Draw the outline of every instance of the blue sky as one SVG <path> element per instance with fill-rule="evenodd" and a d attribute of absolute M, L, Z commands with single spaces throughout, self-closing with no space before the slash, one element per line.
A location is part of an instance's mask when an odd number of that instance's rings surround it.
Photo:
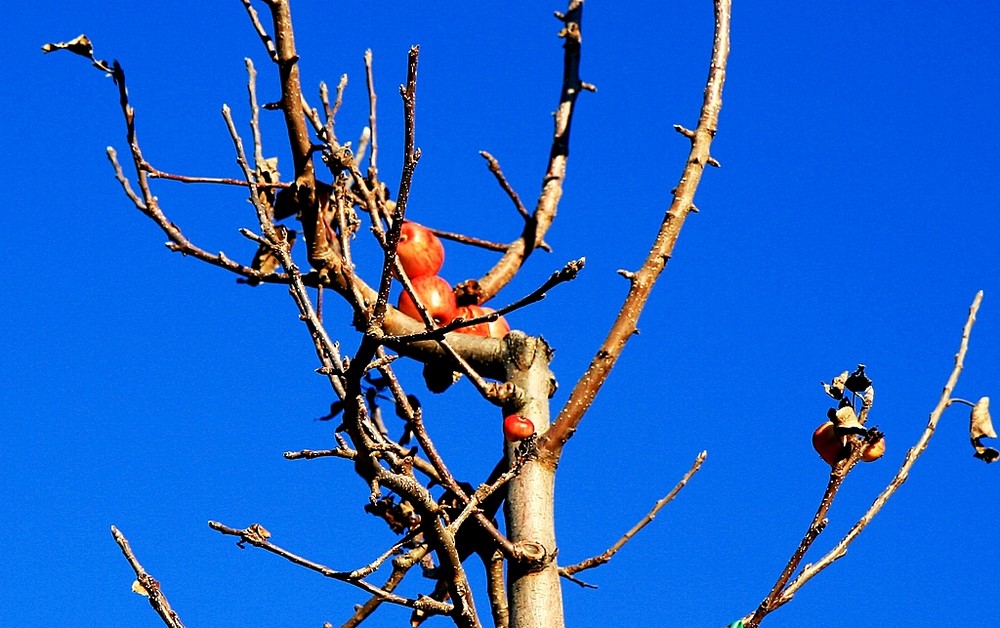
<path fill-rule="evenodd" d="M 753 609 L 771 586 L 808 524 L 826 482 L 827 468 L 808 445 L 829 404 L 818 383 L 863 361 L 879 390 L 871 420 L 888 434 L 887 456 L 852 473 L 808 562 L 836 542 L 888 481 L 921 432 L 947 378 L 968 307 L 978 289 L 986 292 L 956 397 L 1000 396 L 1000 256 L 997 252 L 1000 70 L 994 7 L 982 1 L 941 6 L 896 2 L 797 3 L 778 7 L 736 0 L 729 74 L 714 153 L 724 168 L 707 172 L 681 240 L 614 375 L 563 457 L 556 488 L 560 559 L 567 564 L 603 551 L 669 490 L 703 448 L 709 460 L 683 493 L 605 567 L 584 574 L 599 590 L 563 587 L 569 625 L 720 626 Z M 117 524 L 189 626 L 339 625 L 366 596 L 253 549 L 242 551 L 207 527 L 209 518 L 240 527 L 260 521 L 281 545 L 338 569 L 355 569 L 393 542 L 390 532 L 361 510 L 367 494 L 345 462 L 285 462 L 282 451 L 330 446 L 332 424 L 315 421 L 332 399 L 284 288 L 238 286 L 231 276 L 165 250 L 163 235 L 125 200 L 103 153 L 106 145 L 127 152 L 114 85 L 76 56 L 40 54 L 40 44 L 88 34 L 101 58 L 119 58 L 127 72 L 143 151 L 156 168 L 186 174 L 239 176 L 219 109 L 228 102 L 246 130 L 244 56 L 257 62 L 262 101 L 276 97 L 275 76 L 239 2 L 39 2 L 8 7 L 0 140 L 7 148 L 6 271 L 0 279 L 0 325 L 7 330 L 0 474 L 0 524 L 5 532 L 0 620 L 5 625 L 156 626 L 159 620 L 130 589 L 132 574 L 107 529 Z M 562 60 L 553 3 L 370 3 L 358 6 L 305 1 L 293 6 L 305 86 L 351 77 L 337 132 L 356 138 L 367 120 L 362 54 L 373 49 L 379 91 L 381 173 L 395 186 L 401 152 L 401 106 L 396 95 L 410 44 L 421 44 L 416 141 L 423 151 L 411 199 L 411 217 L 435 226 L 504 242 L 516 236 L 519 220 L 476 153 L 490 150 L 525 200 L 536 196 L 546 158 Z M 594 2 L 585 5 L 582 76 L 600 90 L 579 100 L 564 198 L 548 240 L 555 252 L 537 254 L 497 302 L 521 297 L 569 259 L 588 257 L 584 274 L 509 322 L 556 347 L 557 409 L 601 341 L 626 291 L 618 268 L 636 269 L 646 253 L 686 157 L 687 143 L 670 125 L 696 123 L 711 42 L 711 2 Z M 906 483 L 843 558 L 765 621 L 767 627 L 981 625 L 996 615 L 998 470 L 971 458 L 964 408 L 950 410 Z M 499 421 L 467 384 L 440 398 L 421 390 L 418 368 L 400 369 L 426 406 L 430 429 L 454 470 L 475 483 L 500 456 Z M 156 181 L 155 191 L 168 215 L 204 248 L 249 261 L 254 247 L 236 232 L 255 221 L 242 191 Z M 443 275 L 454 283 L 483 273 L 493 255 L 450 246 Z M 265 148 L 291 170 L 279 118 L 265 115 Z M 330 331 L 353 349 L 347 307 L 327 305 Z M 406 611 L 388 608 L 371 626 L 399 626 Z"/>

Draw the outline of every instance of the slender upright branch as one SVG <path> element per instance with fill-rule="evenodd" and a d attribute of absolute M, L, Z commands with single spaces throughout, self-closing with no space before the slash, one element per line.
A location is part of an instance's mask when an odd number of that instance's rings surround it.
<path fill-rule="evenodd" d="M 674 199 L 665 216 L 648 256 L 639 271 L 625 275 L 630 279 L 630 288 L 623 305 L 608 335 L 583 376 L 576 384 L 550 430 L 541 439 L 540 448 L 549 450 L 558 455 L 579 424 L 621 353 L 627 341 L 636 333 L 638 318 L 647 301 L 655 282 L 664 269 L 672 253 L 685 219 L 694 206 L 694 196 L 710 156 L 709 149 L 717 129 L 730 42 L 729 36 L 730 28 L 731 0 L 715 0 L 715 35 L 709 73 L 697 128 L 690 134 L 691 148 L 687 162 L 674 193 Z"/>
<path fill-rule="evenodd" d="M 581 53 L 583 0 L 570 0 L 565 14 L 556 15 L 565 24 L 559 35 L 564 41 L 564 51 L 563 76 L 558 107 L 554 115 L 555 128 L 546 170 L 542 180 L 542 189 L 533 213 L 526 221 L 520 237 L 512 243 L 502 257 L 479 281 L 481 292 L 480 302 L 487 301 L 497 294 L 510 281 L 534 250 L 540 246 L 554 218 L 562 194 L 569 153 L 570 131 L 577 98 L 581 90 L 593 88 L 581 81 L 579 71 Z"/>
<path fill-rule="evenodd" d="M 294 163 L 296 182 L 299 186 L 309 188 L 311 195 L 315 187 L 315 176 L 312 158 L 312 146 L 308 129 L 302 111 L 303 94 L 300 81 L 298 62 L 299 58 L 296 51 L 289 0 L 269 0 L 268 5 L 271 11 L 276 45 L 276 60 L 279 70 L 281 85 L 281 95 L 280 106 L 284 116 Z"/>
<path fill-rule="evenodd" d="M 178 614 L 172 608 L 162 590 L 158 581 L 154 578 L 142 567 L 131 548 L 128 541 L 124 536 L 115 526 L 111 526 L 111 532 L 116 542 L 135 573 L 138 582 L 152 607 L 157 613 L 168 628 L 185 628 Z"/>
<path fill-rule="evenodd" d="M 875 499 L 869 508 L 838 543 L 826 554 L 816 562 L 806 566 L 798 575 L 785 586 L 780 595 L 776 597 L 769 610 L 772 611 L 792 600 L 796 592 L 807 582 L 838 559 L 846 555 L 848 546 L 853 542 L 880 511 L 887 501 L 905 482 L 914 463 L 926 449 L 944 412 L 953 400 L 951 396 L 963 369 L 972 329 L 984 294 L 981 290 L 975 297 L 964 325 L 959 347 L 955 357 L 954 366 L 935 407 L 930 414 L 927 425 L 917 442 L 907 453 L 900 468 L 886 487 Z M 749 627 L 750 623 L 744 622 Z"/>

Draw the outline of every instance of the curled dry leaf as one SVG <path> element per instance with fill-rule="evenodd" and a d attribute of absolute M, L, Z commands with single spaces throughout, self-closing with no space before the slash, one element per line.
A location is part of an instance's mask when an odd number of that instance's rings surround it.
<path fill-rule="evenodd" d="M 826 384 L 825 382 L 821 382 L 826 393 L 833 398 L 838 400 L 842 399 L 847 380 L 849 375 L 848 371 L 845 371 L 834 378 L 831 384 Z"/>
<path fill-rule="evenodd" d="M 93 47 L 89 39 L 85 34 L 83 34 L 68 42 L 59 42 L 47 43 L 42 46 L 43 53 L 49 53 L 58 50 L 66 50 L 75 54 L 94 60 L 93 51 Z"/>
<path fill-rule="evenodd" d="M 1000 456 L 999 450 L 981 444 L 981 438 L 996 438 L 997 434 L 993 427 L 989 410 L 989 397 L 982 397 L 975 405 L 971 411 L 970 424 L 970 437 L 972 444 L 976 451 L 974 456 L 988 463 L 996 461 Z"/>
<path fill-rule="evenodd" d="M 867 390 L 872 385 L 872 381 L 865 373 L 865 364 L 859 364 L 856 370 L 851 375 L 847 377 L 844 383 L 847 389 L 852 392 L 860 394 Z"/>
<path fill-rule="evenodd" d="M 271 533 L 259 523 L 253 523 L 248 529 L 249 532 L 257 536 L 261 539 L 265 540 L 271 537 Z"/>
<path fill-rule="evenodd" d="M 258 249 L 251 263 L 252 268 L 259 271 L 263 274 L 268 275 L 275 273 L 279 268 L 281 263 L 273 248 L 269 245 L 261 244 Z M 275 225 L 275 232 L 279 240 L 286 243 L 289 250 L 293 247 L 297 237 L 297 232 L 282 225 Z M 249 285 L 256 286 L 261 282 L 252 278 L 245 281 Z"/>
<path fill-rule="evenodd" d="M 828 417 L 834 424 L 837 435 L 855 434 L 865 434 L 868 432 L 860 421 L 851 404 L 846 400 L 842 400 L 840 407 L 836 410 L 830 409 L 828 412 Z"/>

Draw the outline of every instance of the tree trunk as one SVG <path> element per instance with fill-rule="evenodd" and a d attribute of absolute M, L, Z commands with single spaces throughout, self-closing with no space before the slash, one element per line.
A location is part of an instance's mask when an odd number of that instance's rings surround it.
<path fill-rule="evenodd" d="M 529 561 L 510 561 L 508 574 L 508 595 L 510 610 L 510 628 L 561 628 L 564 624 L 560 579 L 557 571 L 554 509 L 555 457 L 546 456 L 528 461 L 509 485 L 505 513 L 508 537 L 529 556 Z M 507 409 L 529 418 L 540 433 L 549 427 L 549 399 L 555 390 L 555 379 L 548 366 L 553 353 L 544 340 L 513 332 L 507 337 L 510 358 L 507 380 L 517 386 L 524 394 L 519 407 Z M 518 444 L 507 443 L 507 457 L 513 461 Z"/>

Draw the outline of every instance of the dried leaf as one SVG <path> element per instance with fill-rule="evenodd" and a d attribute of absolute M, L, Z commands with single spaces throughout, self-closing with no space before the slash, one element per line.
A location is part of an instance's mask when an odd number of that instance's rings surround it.
<path fill-rule="evenodd" d="M 324 421 L 331 420 L 340 414 L 344 410 L 345 404 L 343 401 L 339 400 L 331 403 L 330 410 L 329 414 L 320 417 L 315 420 Z"/>
<path fill-rule="evenodd" d="M 280 266 L 280 260 L 271 247 L 266 245 L 260 245 L 251 263 L 251 267 L 266 275 L 273 274 Z M 293 246 L 297 237 L 297 232 L 282 225 L 275 225 L 275 231 L 277 236 L 280 241 L 287 242 L 289 252 Z M 260 281 L 255 278 L 247 278 L 246 284 L 253 286 L 259 285 Z"/>
<path fill-rule="evenodd" d="M 996 461 L 1000 456 L 1000 451 L 986 446 L 981 443 L 981 438 L 996 438 L 997 434 L 993 427 L 989 409 L 989 397 L 982 397 L 972 409 L 970 419 L 970 439 L 976 452 L 973 456 L 989 463 Z"/>
<path fill-rule="evenodd" d="M 94 60 L 93 51 L 93 47 L 89 39 L 85 34 L 83 34 L 68 42 L 61 42 L 47 43 L 42 46 L 43 53 L 49 53 L 58 50 L 66 50 L 75 54 Z"/>
<path fill-rule="evenodd" d="M 821 382 L 826 393 L 833 398 L 838 400 L 842 399 L 847 379 L 849 375 L 847 371 L 845 371 L 834 378 L 831 384 L 826 384 L 825 382 Z"/>
<path fill-rule="evenodd" d="M 271 533 L 259 523 L 255 523 L 250 525 L 248 529 L 249 532 L 258 536 L 262 539 L 267 539 L 271 537 Z"/>
<path fill-rule="evenodd" d="M 856 370 L 846 379 L 845 384 L 846 388 L 852 392 L 861 394 L 872 385 L 872 381 L 865 373 L 865 365 L 859 364 Z"/>
<path fill-rule="evenodd" d="M 425 363 L 422 373 L 426 384 L 429 390 L 434 393 L 442 393 L 455 383 L 461 378 L 461 374 L 452 370 L 446 363 Z"/>
<path fill-rule="evenodd" d="M 835 426 L 835 433 L 842 436 L 848 434 L 865 434 L 868 432 L 858 418 L 852 405 L 846 400 L 842 400 L 840 407 L 836 410 L 831 409 L 828 413 L 828 416 Z"/>
<path fill-rule="evenodd" d="M 132 584 L 131 589 L 133 592 L 144 597 L 149 597 L 149 593 L 145 587 L 136 579 Z"/>

